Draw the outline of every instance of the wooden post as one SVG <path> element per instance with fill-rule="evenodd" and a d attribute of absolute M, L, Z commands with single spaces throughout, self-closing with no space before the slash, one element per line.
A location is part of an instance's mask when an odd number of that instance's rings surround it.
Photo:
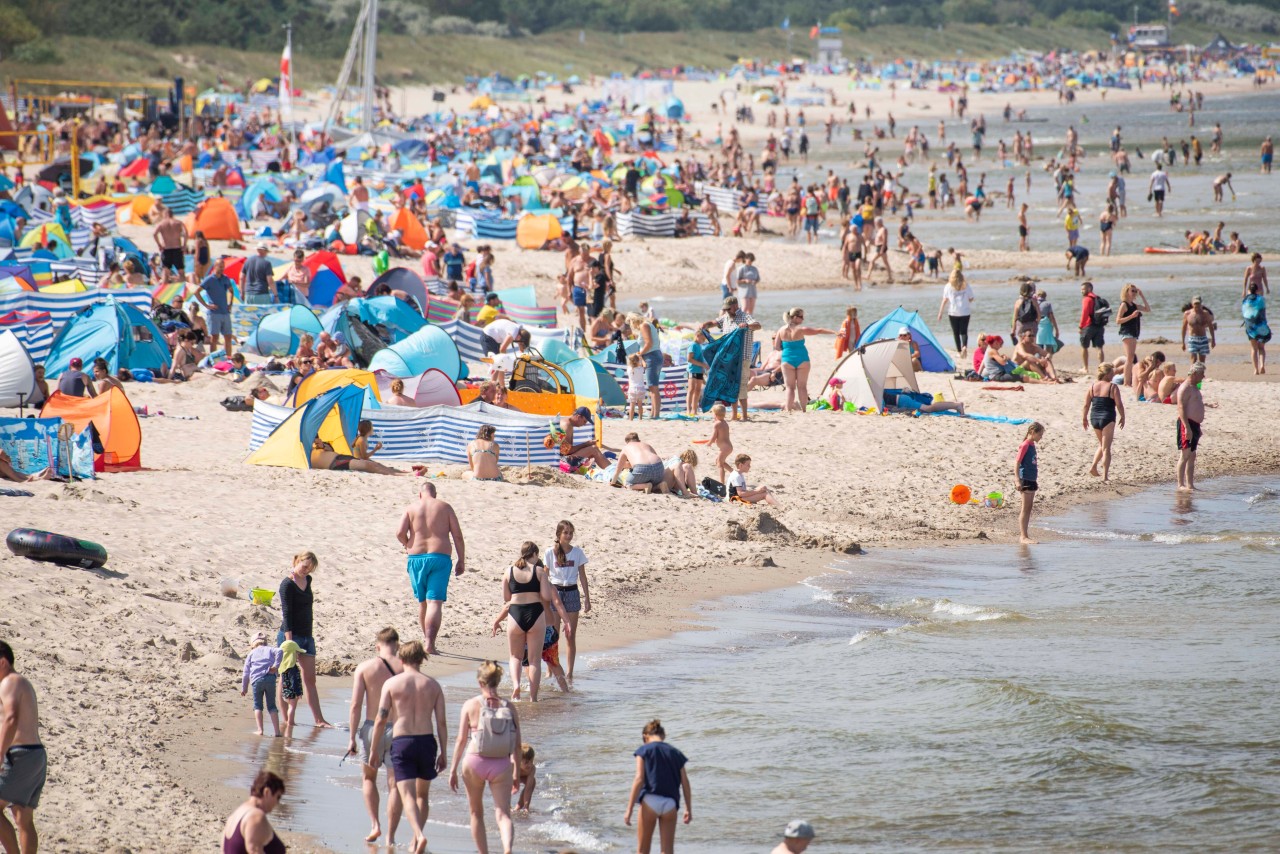
<path fill-rule="evenodd" d="M 526 431 L 526 476 L 531 476 L 531 454 L 530 439 L 528 434 Z"/>

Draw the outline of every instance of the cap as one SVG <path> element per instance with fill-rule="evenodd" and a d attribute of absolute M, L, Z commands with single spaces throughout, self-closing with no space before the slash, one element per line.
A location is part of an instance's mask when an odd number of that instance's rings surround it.
<path fill-rule="evenodd" d="M 817 836 L 812 826 L 809 822 L 802 820 L 792 820 L 786 827 L 784 833 L 784 838 L 793 839 L 812 839 Z"/>
<path fill-rule="evenodd" d="M 262 252 L 266 252 L 269 248 L 267 243 L 263 241 L 258 241 L 255 246 L 256 251 Z"/>
<path fill-rule="evenodd" d="M 83 363 L 81 358 L 77 357 L 73 357 L 69 362 L 70 367 L 74 369 L 79 369 Z"/>
<path fill-rule="evenodd" d="M 1198 304 L 1202 304 L 1202 297 L 1199 295 L 1195 295 L 1192 299 L 1192 304 L 1194 305 Z"/>
<path fill-rule="evenodd" d="M 1207 369 L 1205 364 L 1201 362 L 1194 362 L 1189 369 L 1189 374 L 1204 374 Z"/>
<path fill-rule="evenodd" d="M 910 329 L 904 326 L 899 328 L 896 334 L 899 336 L 906 335 L 910 335 Z"/>
<path fill-rule="evenodd" d="M 267 637 L 265 632 L 259 631 L 252 637 L 250 646 L 253 647 L 258 645 L 267 643 Z"/>
<path fill-rule="evenodd" d="M 722 308 L 728 308 L 731 306 L 738 305 L 738 298 L 735 296 L 727 296 L 722 302 Z"/>
<path fill-rule="evenodd" d="M 577 408 L 573 411 L 572 416 L 580 417 L 590 422 L 594 420 L 591 412 L 585 405 Z"/>

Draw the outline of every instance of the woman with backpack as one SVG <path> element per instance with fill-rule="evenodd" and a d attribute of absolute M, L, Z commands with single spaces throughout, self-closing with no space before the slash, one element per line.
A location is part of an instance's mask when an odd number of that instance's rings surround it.
<path fill-rule="evenodd" d="M 515 706 L 497 694 L 503 671 L 495 661 L 484 661 L 476 673 L 481 694 L 466 701 L 461 710 L 458 734 L 453 752 L 449 781 L 450 789 L 457 794 L 460 764 L 468 799 L 472 837 L 477 851 L 488 852 L 483 810 L 484 787 L 488 784 L 493 798 L 495 818 L 500 834 L 504 854 L 512 853 L 514 842 L 514 828 L 511 815 L 512 782 L 519 769 L 519 755 L 522 742 L 519 718 Z"/>
<path fill-rule="evenodd" d="M 1035 297 L 1033 284 L 1025 281 L 1020 288 L 1020 296 L 1015 304 L 1011 321 L 1012 340 L 1016 341 L 1021 340 L 1022 335 L 1028 331 L 1033 333 L 1037 332 L 1041 316 L 1039 304 Z"/>

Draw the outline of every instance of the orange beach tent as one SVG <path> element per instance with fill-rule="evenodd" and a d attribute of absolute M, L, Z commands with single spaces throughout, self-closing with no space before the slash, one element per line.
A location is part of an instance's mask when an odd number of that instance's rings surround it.
<path fill-rule="evenodd" d="M 79 433 L 93 423 L 103 450 L 95 454 L 94 471 L 131 471 L 141 469 L 140 451 L 141 429 L 137 416 L 124 392 L 114 387 L 107 392 L 92 398 L 81 398 L 69 396 L 57 391 L 53 392 L 41 411 L 41 418 L 59 417 L 75 426 Z"/>
<path fill-rule="evenodd" d="M 242 236 L 238 217 L 231 201 L 222 197 L 212 197 L 200 204 L 186 219 L 184 223 L 189 234 L 193 235 L 198 231 L 203 232 L 206 239 L 217 240 L 239 240 Z"/>
<path fill-rule="evenodd" d="M 400 208 L 391 219 L 389 228 L 401 230 L 402 234 L 402 242 L 407 246 L 416 251 L 421 251 L 425 248 L 428 236 L 424 228 L 415 216 L 407 208 Z"/>
<path fill-rule="evenodd" d="M 518 245 L 524 249 L 541 249 L 548 241 L 553 240 L 563 235 L 563 229 L 558 219 L 549 213 L 539 215 L 527 215 L 520 220 L 517 226 L 516 240 Z"/>

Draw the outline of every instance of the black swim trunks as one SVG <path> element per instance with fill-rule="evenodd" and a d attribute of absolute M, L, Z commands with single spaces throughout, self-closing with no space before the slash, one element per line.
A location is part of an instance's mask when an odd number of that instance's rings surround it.
<path fill-rule="evenodd" d="M 1034 480 L 1028 480 L 1018 479 L 1017 486 L 1018 491 L 1023 492 L 1034 492 L 1038 490 L 1038 482 Z"/>
<path fill-rule="evenodd" d="M 414 779 L 433 780 L 439 775 L 436 766 L 438 747 L 434 735 L 404 735 L 393 738 L 391 743 L 390 756 L 395 779 L 399 781 Z"/>

